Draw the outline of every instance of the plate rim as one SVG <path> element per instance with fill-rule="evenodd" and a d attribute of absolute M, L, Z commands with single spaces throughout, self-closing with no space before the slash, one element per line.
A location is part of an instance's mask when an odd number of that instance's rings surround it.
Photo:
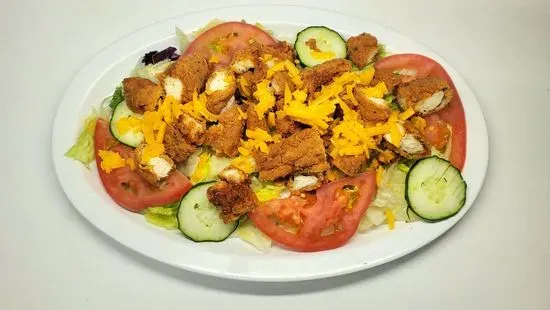
<path fill-rule="evenodd" d="M 332 277 L 370 268 L 398 259 L 427 245 L 443 235 L 460 220 L 471 209 L 483 186 L 487 173 L 489 154 L 489 139 L 486 122 L 478 99 L 470 87 L 461 75 L 440 56 L 427 47 L 388 27 L 351 14 L 306 6 L 266 4 L 268 5 L 250 5 L 224 6 L 179 14 L 141 27 L 114 41 L 95 54 L 78 72 L 67 86 L 56 112 L 53 125 L 51 140 L 51 153 L 57 178 L 65 194 L 75 209 L 95 227 L 102 232 L 119 243 L 132 250 L 157 261 L 190 271 L 217 277 L 242 280 L 269 282 L 298 281 Z M 92 71 L 94 64 L 103 62 L 110 63 L 103 58 L 117 57 L 118 62 L 107 65 L 99 75 L 91 77 L 94 85 L 113 66 L 127 57 L 132 51 L 123 49 L 115 53 L 108 52 L 119 45 L 129 44 L 149 31 L 153 31 L 156 37 L 155 27 L 169 23 L 173 26 L 167 28 L 166 34 L 170 33 L 179 20 L 193 16 L 198 16 L 209 13 L 210 19 L 217 14 L 223 15 L 223 11 L 239 9 L 267 9 L 274 10 L 288 9 L 309 12 L 314 12 L 349 18 L 353 21 L 374 25 L 395 36 L 427 51 L 430 57 L 435 59 L 443 65 L 452 78 L 460 92 L 461 97 L 464 98 L 464 92 L 474 100 L 467 109 L 471 114 L 475 112 L 476 118 L 481 126 L 476 132 L 481 138 L 481 144 L 477 150 L 484 159 L 476 158 L 478 169 L 481 169 L 481 178 L 478 182 L 470 202 L 467 207 L 453 218 L 436 233 L 425 239 L 418 244 L 406 248 L 391 255 L 369 263 L 357 263 L 353 265 L 320 272 L 307 271 L 297 275 L 272 273 L 268 275 L 256 274 L 252 272 L 242 272 L 230 271 L 230 267 L 226 265 L 224 271 L 179 262 L 176 256 L 155 254 L 144 248 L 139 244 L 125 236 L 115 233 L 104 223 L 97 221 L 75 196 L 75 188 L 71 185 L 71 181 L 66 173 L 69 165 L 61 160 L 68 160 L 63 155 L 64 151 L 59 153 L 63 144 L 63 121 L 66 117 L 63 113 L 70 104 L 74 97 L 81 97 L 81 105 L 88 96 L 91 86 L 82 94 L 82 80 L 90 80 L 87 76 L 88 71 Z M 289 23 L 299 24 L 304 22 L 288 21 L 296 18 L 285 16 L 284 20 Z M 467 121 L 467 144 L 470 139 L 471 131 Z M 468 166 L 468 156 L 471 152 L 468 146 L 465 170 Z M 142 46 L 149 46 L 153 42 L 148 42 Z M 155 240 L 148 238 L 148 243 Z M 250 13 L 246 11 L 243 16 Z M 77 111 L 81 110 L 80 105 Z"/>

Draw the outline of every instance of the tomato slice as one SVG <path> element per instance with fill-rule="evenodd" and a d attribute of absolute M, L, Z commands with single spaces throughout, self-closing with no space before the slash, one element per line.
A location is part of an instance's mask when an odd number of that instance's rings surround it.
<path fill-rule="evenodd" d="M 360 220 L 373 199 L 376 192 L 376 178 L 373 170 L 352 178 L 346 178 L 326 184 L 317 190 L 315 203 L 307 205 L 307 198 L 300 204 L 299 198 L 293 197 L 268 203 L 261 206 L 249 213 L 249 217 L 260 230 L 272 239 L 284 247 L 294 250 L 307 252 L 328 250 L 342 246 L 355 234 Z M 288 204 L 295 208 L 300 208 L 303 223 L 296 233 L 284 229 L 272 218 L 275 214 L 273 204 L 282 205 Z M 343 193 L 346 186 L 356 186 L 358 190 L 353 198 Z M 335 229 L 331 232 L 325 231 L 331 227 Z M 277 218 L 275 220 L 285 220 Z"/>
<path fill-rule="evenodd" d="M 206 31 L 193 40 L 183 54 L 188 55 L 195 53 L 202 53 L 205 57 L 209 58 L 215 54 L 219 60 L 219 64 L 228 64 L 236 51 L 243 49 L 247 47 L 251 39 L 259 43 L 266 45 L 275 44 L 276 40 L 271 37 L 268 33 L 257 27 L 243 22 L 225 22 L 214 27 Z"/>
<path fill-rule="evenodd" d="M 427 125 L 435 125 L 439 122 L 442 121 L 452 126 L 451 149 L 450 161 L 456 167 L 461 170 L 463 169 L 466 157 L 466 123 L 463 105 L 458 92 L 453 82 L 448 74 L 440 64 L 429 58 L 421 55 L 413 54 L 399 54 L 384 58 L 375 63 L 375 69 L 398 70 L 405 69 L 416 70 L 416 77 L 434 76 L 442 78 L 447 81 L 450 86 L 454 91 L 454 95 L 453 99 L 446 108 L 436 113 L 431 114 L 426 117 Z"/>
<path fill-rule="evenodd" d="M 153 187 L 137 172 L 132 170 L 128 167 L 119 168 L 107 173 L 100 168 L 101 159 L 98 155 L 99 150 L 111 150 L 120 153 L 122 157 L 127 158 L 131 157 L 133 153 L 133 149 L 117 142 L 111 135 L 108 122 L 102 119 L 98 119 L 96 125 L 94 143 L 96 162 L 102 183 L 107 192 L 119 205 L 128 210 L 136 212 L 151 206 L 163 205 L 175 202 L 183 196 L 191 187 L 191 183 L 184 175 L 177 171 L 172 172 L 164 185 L 160 188 Z"/>

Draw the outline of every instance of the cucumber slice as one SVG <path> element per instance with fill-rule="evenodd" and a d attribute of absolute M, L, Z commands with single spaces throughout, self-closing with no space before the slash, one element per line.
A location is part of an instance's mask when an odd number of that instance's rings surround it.
<path fill-rule="evenodd" d="M 406 178 L 406 184 L 405 197 L 412 211 L 420 217 L 428 221 L 438 221 L 446 219 L 453 216 L 459 212 L 465 203 L 466 197 L 466 183 L 463 178 L 460 171 L 456 168 L 448 161 L 436 156 L 432 156 L 417 161 L 410 169 Z"/>
<path fill-rule="evenodd" d="M 122 143 L 131 147 L 136 147 L 143 142 L 144 136 L 142 132 L 134 132 L 130 131 L 123 134 L 120 133 L 117 126 L 117 122 L 124 118 L 131 116 L 141 119 L 143 118 L 143 115 L 135 113 L 129 109 L 125 101 L 121 101 L 116 107 L 113 112 L 110 123 L 110 129 L 111 133 L 115 139 Z"/>
<path fill-rule="evenodd" d="M 312 26 L 304 29 L 298 33 L 294 46 L 299 59 L 303 66 L 311 67 L 336 58 L 346 58 L 347 52 L 346 41 L 335 31 L 324 26 Z M 312 39 L 315 40 L 318 51 L 317 52 L 308 46 L 308 41 Z"/>
<path fill-rule="evenodd" d="M 207 189 L 212 186 L 215 182 L 196 184 L 183 198 L 180 203 L 177 218 L 178 216 L 179 230 L 190 239 L 196 242 L 204 242 L 206 241 L 217 242 L 225 240 L 238 226 L 238 221 L 233 223 L 225 224 L 220 216 L 220 210 L 207 199 Z"/>

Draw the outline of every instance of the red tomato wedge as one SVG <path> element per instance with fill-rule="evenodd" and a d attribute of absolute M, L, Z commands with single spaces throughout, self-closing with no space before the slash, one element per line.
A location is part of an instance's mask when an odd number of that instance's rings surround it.
<path fill-rule="evenodd" d="M 219 59 L 219 64 L 227 64 L 231 61 L 232 57 L 236 51 L 243 49 L 247 47 L 251 39 L 261 44 L 268 45 L 276 43 L 276 40 L 271 37 L 268 33 L 257 27 L 243 22 L 225 22 L 214 27 L 204 32 L 192 41 L 185 51 L 183 55 L 189 55 L 195 53 L 200 53 L 209 58 L 214 55 Z"/>
<path fill-rule="evenodd" d="M 168 204 L 179 200 L 191 187 L 191 183 L 184 175 L 177 171 L 172 172 L 168 178 L 165 185 L 160 188 L 153 187 L 137 172 L 132 170 L 128 167 L 119 168 L 107 173 L 100 168 L 101 159 L 98 155 L 99 150 L 109 150 L 118 152 L 122 157 L 127 158 L 131 157 L 133 153 L 133 149 L 117 142 L 111 135 L 108 122 L 102 119 L 98 119 L 96 125 L 94 140 L 95 156 L 98 169 L 101 180 L 104 187 L 113 200 L 125 209 L 136 212 L 144 209 L 148 207 Z"/>
<path fill-rule="evenodd" d="M 376 178 L 373 170 L 352 178 L 346 178 L 326 184 L 317 190 L 315 202 L 311 204 L 311 200 L 293 196 L 286 199 L 271 201 L 257 208 L 248 215 L 257 227 L 270 238 L 284 247 L 294 250 L 308 252 L 328 250 L 342 246 L 355 234 L 360 220 L 373 199 L 376 192 Z M 290 209 L 299 210 L 302 223 L 295 234 L 287 230 L 276 223 L 286 219 L 279 218 L 274 210 L 288 204 Z M 345 194 L 345 186 L 356 186 L 358 191 L 354 194 Z"/>
<path fill-rule="evenodd" d="M 429 58 L 421 55 L 413 54 L 399 54 L 384 58 L 375 63 L 375 69 L 398 70 L 405 69 L 416 70 L 416 77 L 434 76 L 442 78 L 447 81 L 450 86 L 454 91 L 454 95 L 453 99 L 446 108 L 425 118 L 428 126 L 437 124 L 438 122 L 443 121 L 452 126 L 451 151 L 450 160 L 453 165 L 462 171 L 464 166 L 466 157 L 466 123 L 463 105 L 458 92 L 453 82 L 448 74 L 440 64 Z"/>

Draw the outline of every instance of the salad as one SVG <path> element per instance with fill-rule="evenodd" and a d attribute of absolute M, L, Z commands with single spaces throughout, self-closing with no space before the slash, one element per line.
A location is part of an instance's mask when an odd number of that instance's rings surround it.
<path fill-rule="evenodd" d="M 461 175 L 466 155 L 466 130 L 464 110 L 456 88 L 443 67 L 430 58 L 415 54 L 390 54 L 374 35 L 365 32 L 346 38 L 328 27 L 310 26 L 297 33 L 294 42 L 278 40 L 264 27 L 240 21 L 224 22 L 215 20 L 189 37 L 176 27 L 180 46 L 146 53 L 103 103 L 90 114 L 74 146 L 65 155 L 88 166 L 95 160 L 100 179 L 107 193 L 122 208 L 143 214 L 148 223 L 178 231 L 194 242 L 220 242 L 231 236 L 238 237 L 266 252 L 273 244 L 295 251 L 321 251 L 342 247 L 356 234 L 384 224 L 391 230 L 400 222 L 444 220 L 458 213 L 466 201 L 466 184 Z"/>

